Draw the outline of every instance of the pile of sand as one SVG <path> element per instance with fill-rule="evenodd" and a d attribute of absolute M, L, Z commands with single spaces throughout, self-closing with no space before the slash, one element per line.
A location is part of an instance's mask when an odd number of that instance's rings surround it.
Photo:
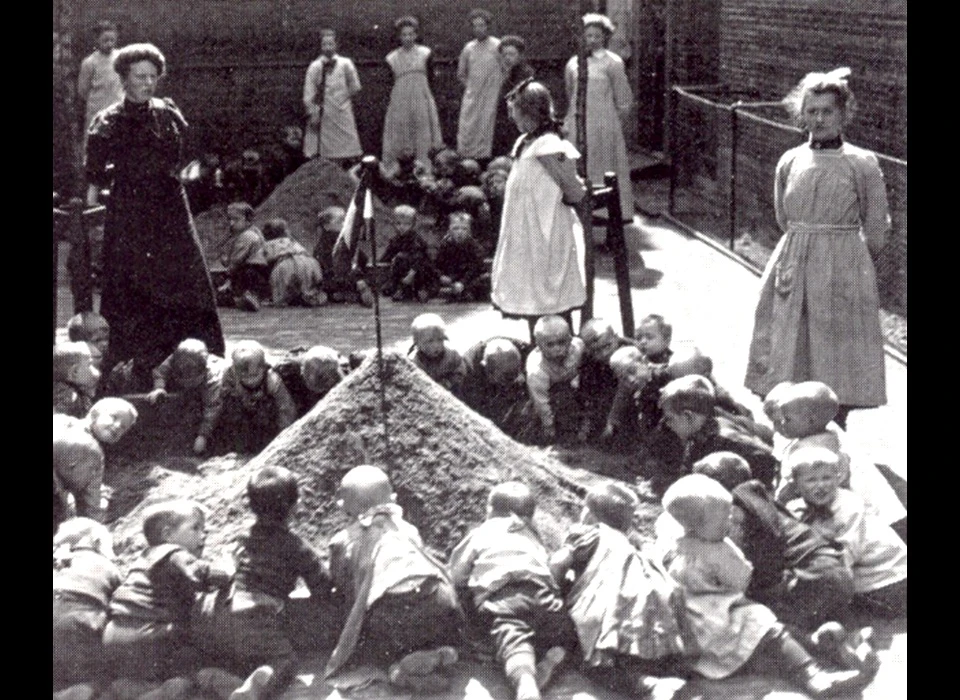
<path fill-rule="evenodd" d="M 518 444 L 485 419 L 478 416 L 399 354 L 387 354 L 384 359 L 385 397 L 388 435 L 384 438 L 376 357 L 371 357 L 330 392 L 311 412 L 285 431 L 259 455 L 245 463 L 231 456 L 209 460 L 192 473 L 155 468 L 143 477 L 142 501 L 116 522 L 115 533 L 119 557 L 128 562 L 141 546 L 140 523 L 144 505 L 174 497 L 192 497 L 208 507 L 208 556 L 221 555 L 250 522 L 245 502 L 245 487 L 250 475 L 264 465 L 286 466 L 300 476 L 301 501 L 294 517 L 294 529 L 320 549 L 346 521 L 336 505 L 335 492 L 344 473 L 357 464 L 370 463 L 383 467 L 390 474 L 407 518 L 417 526 L 427 544 L 445 556 L 470 528 L 484 520 L 486 496 L 493 485 L 507 479 L 519 479 L 532 486 L 538 497 L 539 508 L 536 520 L 548 547 L 558 547 L 568 526 L 578 518 L 583 491 L 602 477 L 563 465 L 545 451 Z"/>
<path fill-rule="evenodd" d="M 335 163 L 318 158 L 308 161 L 282 181 L 263 203 L 256 208 L 255 224 L 259 226 L 272 218 L 282 218 L 287 221 L 292 236 L 311 252 L 317 243 L 316 219 L 318 212 L 328 206 L 340 206 L 346 209 L 357 188 L 358 180 Z M 225 209 L 225 204 L 211 208 L 195 217 L 195 222 L 208 265 L 216 268 L 225 241 L 229 234 Z M 391 214 L 388 208 L 375 198 L 374 203 L 374 215 L 377 227 L 378 241 L 383 239 L 380 250 L 393 229 L 389 226 Z"/>

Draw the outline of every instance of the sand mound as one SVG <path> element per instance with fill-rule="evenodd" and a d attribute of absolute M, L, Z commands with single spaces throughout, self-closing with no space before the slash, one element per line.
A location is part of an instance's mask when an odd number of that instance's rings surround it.
<path fill-rule="evenodd" d="M 115 524 L 118 553 L 127 560 L 141 544 L 139 521 L 144 505 L 168 498 L 186 496 L 200 501 L 209 509 L 207 550 L 210 556 L 220 555 L 249 522 L 244 495 L 248 476 L 264 465 L 280 465 L 300 475 L 301 501 L 293 521 L 295 530 L 318 547 L 324 547 L 329 537 L 345 523 L 335 504 L 335 492 L 343 473 L 359 463 L 373 463 L 389 471 L 407 518 L 417 526 L 428 545 L 446 555 L 470 528 L 483 520 L 487 493 L 494 484 L 507 479 L 519 479 L 529 484 L 539 496 L 538 524 L 549 547 L 558 546 L 567 527 L 578 517 L 583 491 L 602 477 L 564 466 L 544 451 L 517 444 L 488 421 L 480 417 L 430 379 L 403 356 L 388 353 L 384 361 L 388 435 L 385 441 L 379 401 L 378 364 L 372 357 L 340 383 L 313 410 L 279 436 L 261 454 L 245 463 L 229 457 L 210 460 L 199 467 L 196 474 L 155 470 L 149 474 L 144 500 Z"/>
<path fill-rule="evenodd" d="M 315 224 L 317 213 L 327 206 L 347 207 L 356 190 L 358 180 L 335 163 L 318 158 L 308 161 L 282 181 L 266 199 L 256 208 L 255 223 L 259 226 L 272 218 L 282 218 L 287 221 L 292 236 L 312 253 L 318 238 Z M 208 265 L 216 267 L 225 241 L 229 234 L 225 205 L 218 205 L 196 216 L 195 222 Z M 392 232 L 390 210 L 375 197 L 374 202 L 374 213 L 381 249 Z"/>

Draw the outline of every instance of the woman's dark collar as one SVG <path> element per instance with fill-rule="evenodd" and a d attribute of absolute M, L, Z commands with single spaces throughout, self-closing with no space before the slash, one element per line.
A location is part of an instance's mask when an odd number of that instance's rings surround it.
<path fill-rule="evenodd" d="M 835 150 L 841 148 L 843 141 L 841 134 L 835 137 L 835 138 L 823 140 L 815 140 L 811 138 L 809 142 L 811 149 L 816 150 Z"/>

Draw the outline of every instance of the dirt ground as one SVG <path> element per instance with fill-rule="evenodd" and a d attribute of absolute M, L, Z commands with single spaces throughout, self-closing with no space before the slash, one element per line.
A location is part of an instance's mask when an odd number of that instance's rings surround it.
<path fill-rule="evenodd" d="M 696 343 L 714 357 L 716 376 L 738 399 L 758 408 L 757 400 L 739 387 L 744 367 L 757 279 L 740 267 L 655 220 L 640 220 L 640 233 L 632 243 L 643 253 L 646 271 L 634 262 L 632 299 L 637 320 L 649 312 L 661 312 L 674 322 L 675 345 Z M 374 336 L 373 313 L 355 306 L 332 306 L 319 309 L 268 309 L 255 314 L 225 309 L 221 313 L 228 345 L 242 338 L 255 338 L 277 354 L 322 342 L 342 350 L 371 347 Z M 111 507 L 116 515 L 137 509 L 137 494 L 188 484 L 224 498 L 223 484 L 234 485 L 243 460 L 220 458 L 206 462 L 179 454 L 125 463 L 124 478 L 112 477 L 123 494 Z M 405 352 L 409 344 L 409 325 L 415 315 L 429 310 L 447 319 L 451 344 L 462 349 L 481 338 L 501 333 L 526 338 L 526 324 L 503 320 L 487 304 L 397 304 L 385 299 L 382 308 L 384 346 Z M 889 407 L 851 415 L 850 432 L 870 447 L 870 453 L 899 477 L 906 478 L 906 368 L 888 362 Z M 876 644 L 883 664 L 877 678 L 861 695 L 867 700 L 906 698 L 906 620 L 876 624 Z M 691 682 L 679 697 L 686 699 L 803 698 L 783 682 L 759 677 L 738 677 L 722 682 Z M 500 674 L 492 664 L 467 661 L 457 665 L 453 689 L 439 697 L 478 700 L 487 698 L 506 699 L 511 696 Z M 575 481 L 591 479 L 595 473 L 622 476 L 630 467 L 624 457 L 587 450 L 543 450 L 544 464 L 557 463 Z M 283 698 L 337 698 L 339 693 L 321 683 L 324 655 L 316 652 L 304 657 L 299 677 Z M 545 699 L 612 700 L 617 697 L 594 686 L 574 670 L 565 670 L 545 695 Z M 599 258 L 595 315 L 618 319 L 616 292 L 609 258 Z M 61 338 L 71 303 L 63 274 L 61 288 L 58 325 Z M 371 689 L 363 697 L 406 697 Z M 225 510 L 238 520 L 244 511 L 241 503 Z M 652 505 L 649 518 L 655 517 L 656 507 Z"/>

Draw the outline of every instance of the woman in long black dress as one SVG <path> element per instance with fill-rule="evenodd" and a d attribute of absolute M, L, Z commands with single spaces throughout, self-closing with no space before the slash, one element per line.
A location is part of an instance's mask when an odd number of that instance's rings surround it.
<path fill-rule="evenodd" d="M 152 44 L 131 44 L 120 50 L 113 65 L 124 85 L 125 99 L 98 113 L 90 127 L 87 148 L 88 206 L 96 205 L 99 189 L 109 187 L 105 227 L 101 312 L 111 326 L 111 337 L 104 364 L 108 371 L 117 363 L 133 359 L 136 388 L 148 389 L 151 370 L 188 337 L 203 340 L 212 354 L 224 354 L 224 342 L 213 291 L 178 170 L 186 121 L 172 100 L 154 97 L 158 80 L 165 72 L 165 58 Z"/>
<path fill-rule="evenodd" d="M 506 97 L 522 82 L 534 76 L 534 71 L 526 61 L 524 54 L 526 47 L 525 41 L 519 36 L 509 35 L 501 38 L 498 49 L 504 73 L 502 79 L 495 124 L 492 156 L 510 155 L 520 133 L 508 112 Z"/>

